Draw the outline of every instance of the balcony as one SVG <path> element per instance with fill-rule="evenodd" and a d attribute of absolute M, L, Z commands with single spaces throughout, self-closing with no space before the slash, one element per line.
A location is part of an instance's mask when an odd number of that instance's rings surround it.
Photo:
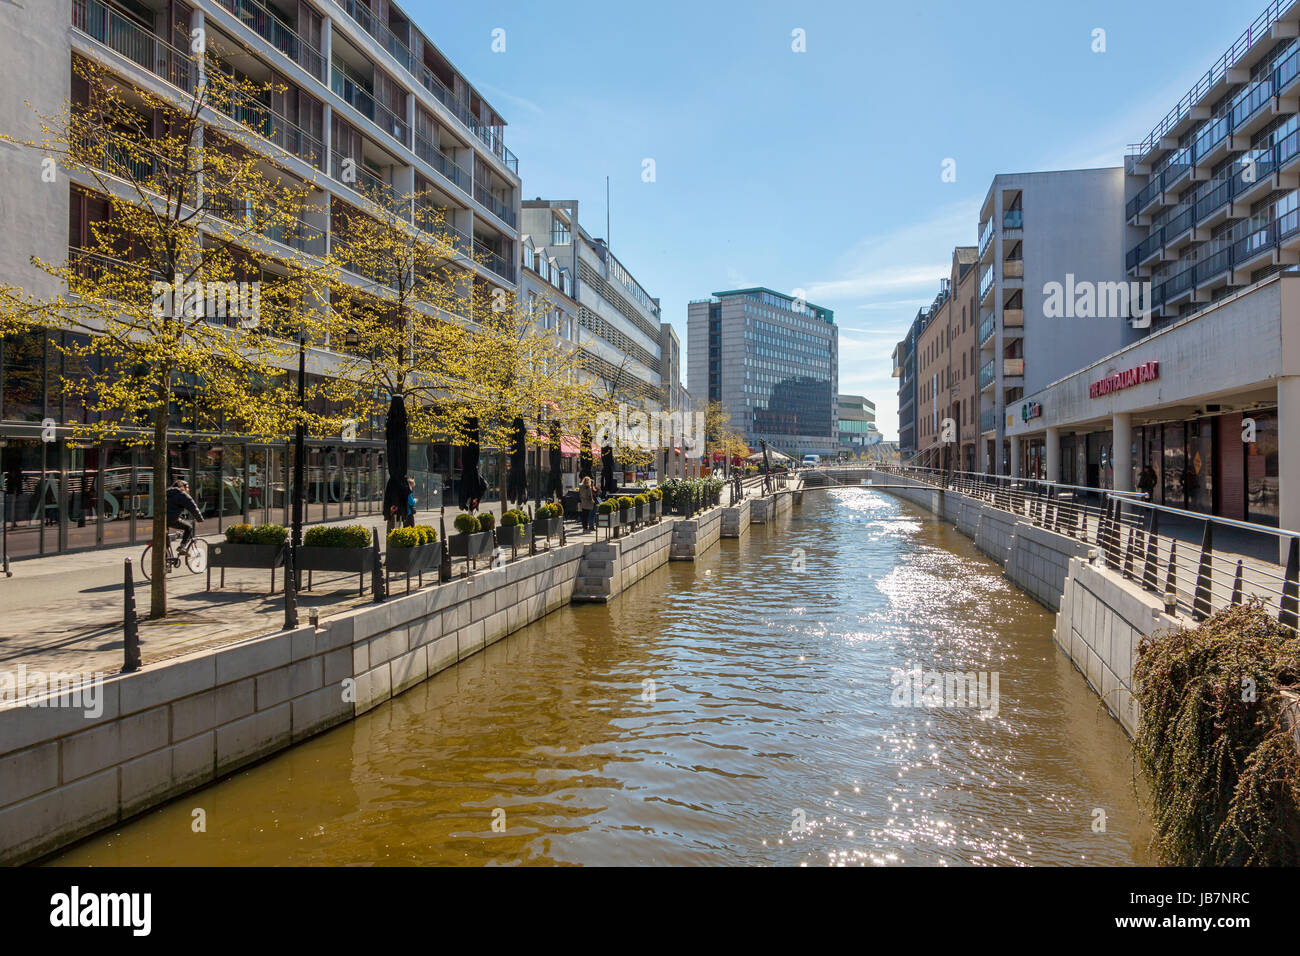
<path fill-rule="evenodd" d="M 995 378 L 995 365 L 993 361 L 988 361 L 980 370 L 978 382 L 981 391 L 991 386 Z"/>
<path fill-rule="evenodd" d="M 481 241 L 476 238 L 473 241 L 473 248 L 474 258 L 482 265 L 511 284 L 517 280 L 513 263 L 509 261 Z"/>
<path fill-rule="evenodd" d="M 1160 176 L 1153 174 L 1148 182 L 1126 205 L 1127 219 L 1133 220 L 1155 202 L 1161 193 L 1162 187 Z"/>
<path fill-rule="evenodd" d="M 990 265 L 982 274 L 979 287 L 978 298 L 980 302 L 984 301 L 994 287 L 994 269 Z"/>
<path fill-rule="evenodd" d="M 1025 362 L 1023 358 L 1003 358 L 1003 372 L 1004 378 L 1015 377 L 1020 377 L 1024 375 Z"/>
<path fill-rule="evenodd" d="M 1022 309 L 1014 309 L 1008 308 L 1003 310 L 1003 324 L 1004 330 L 1013 329 L 1023 329 L 1024 323 L 1024 313 Z"/>
<path fill-rule="evenodd" d="M 229 102 L 214 104 L 220 111 L 287 152 L 292 154 L 324 172 L 325 150 L 323 142 L 307 133 L 296 124 L 272 110 L 269 106 L 246 96 L 239 96 L 233 104 Z"/>
<path fill-rule="evenodd" d="M 468 196 L 472 194 L 472 177 L 469 171 L 455 163 L 428 140 L 417 133 L 414 138 L 414 153 L 437 170 Z"/>
<path fill-rule="evenodd" d="M 1199 166 L 1211 165 L 1222 153 L 1226 153 L 1228 138 L 1232 128 L 1231 117 L 1226 115 L 1215 118 L 1207 124 L 1193 142 L 1192 149 L 1195 163 Z"/>
<path fill-rule="evenodd" d="M 1255 116 L 1268 117 L 1265 107 L 1271 104 L 1274 89 L 1271 74 L 1249 87 L 1233 106 L 1231 120 L 1234 131 L 1245 133 L 1250 131 L 1242 128 Z"/>
<path fill-rule="evenodd" d="M 517 221 L 514 211 L 509 205 L 492 194 L 484 184 L 476 182 L 474 186 L 474 198 L 492 212 L 498 219 L 507 224 L 512 228 L 516 227 Z"/>
<path fill-rule="evenodd" d="M 279 50 L 309 73 L 324 83 L 327 79 L 323 54 L 301 37 L 257 0 L 218 0 L 218 2 L 242 22 L 245 26 Z"/>
<path fill-rule="evenodd" d="M 1015 230 L 1023 228 L 1023 210 L 1017 209 L 1006 210 L 1003 217 L 1002 228 L 1005 230 Z"/>
<path fill-rule="evenodd" d="M 995 316 L 990 315 L 980 323 L 978 334 L 978 344 L 981 348 L 992 338 L 996 328 Z"/>
<path fill-rule="evenodd" d="M 996 430 L 997 416 L 997 410 L 993 408 L 982 410 L 980 414 L 980 429 L 982 433 L 987 432 L 992 432 Z"/>
<path fill-rule="evenodd" d="M 994 220 L 991 218 L 981 225 L 978 244 L 979 244 L 978 255 L 980 259 L 983 259 L 985 253 L 991 244 L 995 234 L 994 229 Z"/>
<path fill-rule="evenodd" d="M 411 73 L 413 59 L 406 42 L 379 20 L 371 11 L 356 0 L 336 0 L 354 21 L 359 25 L 393 56 L 404 69 Z"/>
<path fill-rule="evenodd" d="M 370 93 L 352 79 L 339 70 L 337 66 L 331 66 L 331 89 L 338 96 L 404 146 L 410 143 L 409 128 L 404 120 L 382 104 L 378 103 Z"/>
<path fill-rule="evenodd" d="M 198 66 L 188 53 L 172 46 L 134 22 L 124 17 L 97 0 L 72 0 L 72 26 L 136 64 L 188 93 L 192 93 L 197 82 Z"/>
<path fill-rule="evenodd" d="M 236 234 L 227 234 L 224 238 L 239 243 L 248 237 L 256 235 L 311 255 L 322 256 L 325 252 L 325 235 L 323 230 L 312 226 L 300 219 L 295 219 L 290 222 L 255 222 L 254 205 L 248 202 L 220 202 L 206 201 L 203 207 L 204 213 L 237 228 Z"/>
<path fill-rule="evenodd" d="M 344 164 L 347 158 L 336 154 L 332 158 L 331 176 L 335 180 L 375 203 L 381 205 L 397 215 L 404 217 L 408 215 L 409 200 L 400 197 L 392 186 L 365 168 L 364 164 L 358 159 L 345 169 Z"/>
<path fill-rule="evenodd" d="M 1004 279 L 1023 279 L 1024 271 L 1024 266 L 1023 259 L 1007 259 L 1003 263 L 1002 275 Z"/>

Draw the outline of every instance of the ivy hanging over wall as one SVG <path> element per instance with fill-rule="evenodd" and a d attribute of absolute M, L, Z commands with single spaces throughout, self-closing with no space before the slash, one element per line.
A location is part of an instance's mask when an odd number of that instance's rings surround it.
<path fill-rule="evenodd" d="M 1300 641 L 1282 629 L 1258 600 L 1218 612 L 1196 627 L 1144 638 L 1134 670 L 1142 716 L 1135 744 L 1138 762 L 1151 784 L 1153 811 L 1153 848 L 1166 864 L 1206 866 L 1297 865 L 1300 861 L 1300 760 L 1293 731 L 1298 716 L 1296 698 L 1283 692 L 1300 689 Z"/>

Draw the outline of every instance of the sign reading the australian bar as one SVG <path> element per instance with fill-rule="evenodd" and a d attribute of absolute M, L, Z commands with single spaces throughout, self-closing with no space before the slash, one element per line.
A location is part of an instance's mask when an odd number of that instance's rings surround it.
<path fill-rule="evenodd" d="M 1159 375 L 1159 361 L 1149 361 L 1138 366 L 1115 373 L 1090 384 L 1089 389 L 1089 398 L 1096 398 L 1117 391 L 1157 379 Z"/>

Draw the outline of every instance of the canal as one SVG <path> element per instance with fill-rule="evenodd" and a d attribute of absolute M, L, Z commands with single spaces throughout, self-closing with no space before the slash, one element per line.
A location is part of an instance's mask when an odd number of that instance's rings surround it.
<path fill-rule="evenodd" d="M 1128 740 L 1050 639 L 1054 616 L 1017 590 L 954 529 L 879 491 L 810 491 L 792 517 L 716 547 L 696 564 L 669 564 L 608 605 L 568 606 L 352 722 L 74 847 L 51 862 L 70 865 L 774 864 L 967 865 L 1139 864 L 1148 835 L 1138 810 Z"/>

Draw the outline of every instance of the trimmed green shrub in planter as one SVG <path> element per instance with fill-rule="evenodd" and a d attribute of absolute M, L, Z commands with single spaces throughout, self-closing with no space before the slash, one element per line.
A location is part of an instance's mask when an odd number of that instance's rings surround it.
<path fill-rule="evenodd" d="M 408 578 L 413 574 L 433 573 L 441 562 L 442 543 L 436 541 L 437 531 L 429 526 L 395 528 L 387 534 L 386 569 L 391 572 L 405 573 Z"/>
<path fill-rule="evenodd" d="M 477 515 L 479 522 L 481 531 L 492 531 L 496 523 L 495 515 L 491 512 L 485 511 Z"/>
<path fill-rule="evenodd" d="M 623 524 L 623 518 L 616 499 L 608 499 L 597 504 L 596 528 L 606 528 L 608 533 L 612 533 Z"/>
<path fill-rule="evenodd" d="M 635 520 L 638 522 L 644 522 L 649 518 L 648 505 L 648 500 L 646 494 L 638 494 L 632 498 L 635 513 Z"/>
<path fill-rule="evenodd" d="M 454 520 L 454 525 L 459 533 L 449 537 L 448 544 L 450 556 L 457 557 L 474 558 L 491 554 L 493 537 L 490 531 L 492 524 L 490 513 L 485 512 L 477 516 L 466 513 L 459 514 Z M 486 526 L 483 519 L 487 519 Z"/>
<path fill-rule="evenodd" d="M 506 512 L 502 517 L 500 526 L 497 530 L 497 542 L 499 546 L 517 548 L 524 546 L 528 543 L 531 531 L 529 515 L 520 509 L 513 509 Z"/>
<path fill-rule="evenodd" d="M 283 526 L 267 524 L 256 526 L 245 524 L 236 524 L 227 528 L 225 534 L 227 540 L 210 546 L 208 550 L 208 567 L 221 569 L 220 585 L 224 587 L 224 569 L 229 568 L 262 569 L 272 571 L 272 591 L 274 591 L 274 569 L 284 564 L 286 531 Z M 211 575 L 209 570 L 208 583 L 210 588 Z"/>
<path fill-rule="evenodd" d="M 361 525 L 347 526 L 313 527 L 304 534 L 303 544 L 298 553 L 299 570 L 312 571 L 316 570 L 363 573 L 371 570 L 373 565 L 372 539 L 370 531 Z"/>
<path fill-rule="evenodd" d="M 560 534 L 563 517 L 563 509 L 561 505 L 554 503 L 542 504 L 536 511 L 533 524 L 533 531 L 534 537 L 548 537 Z"/>

